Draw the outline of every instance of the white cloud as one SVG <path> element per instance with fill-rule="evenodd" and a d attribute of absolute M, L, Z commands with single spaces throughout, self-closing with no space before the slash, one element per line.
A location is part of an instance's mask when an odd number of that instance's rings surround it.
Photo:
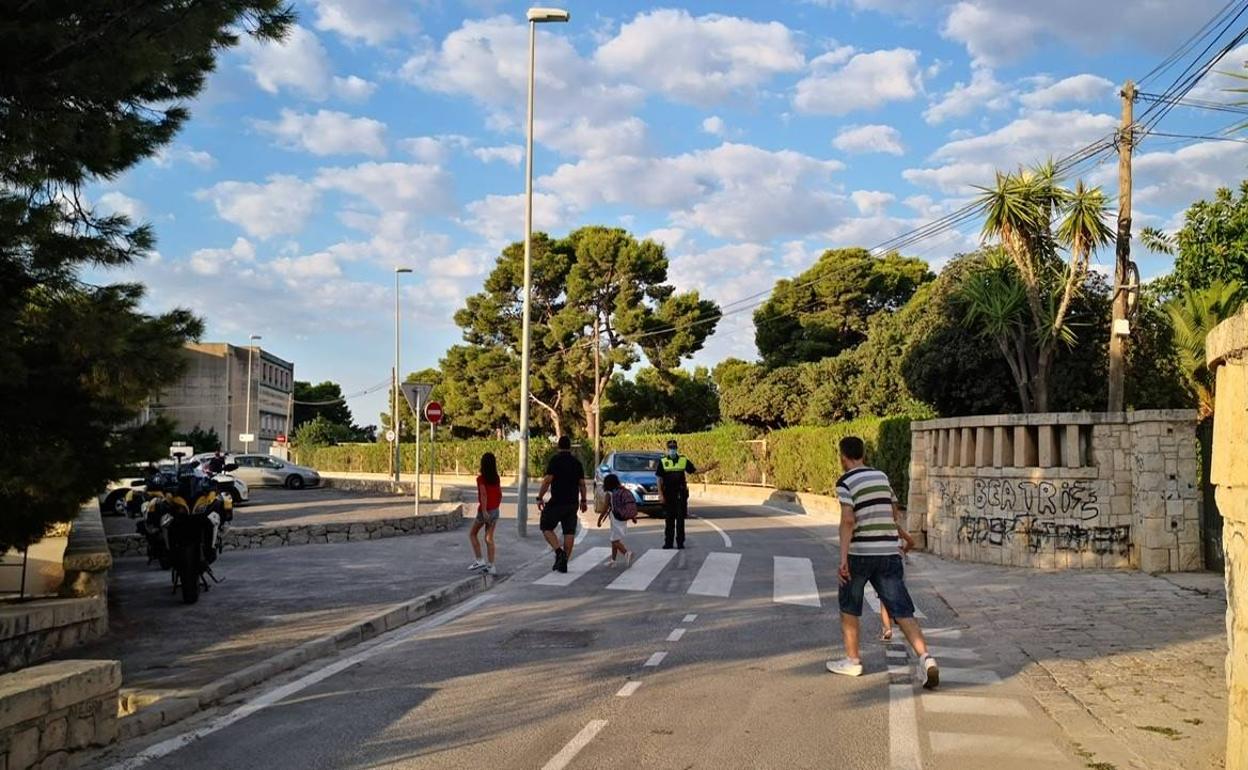
<path fill-rule="evenodd" d="M 1244 170 L 1248 163 L 1248 145 L 1242 143 L 1209 141 L 1191 145 L 1171 152 L 1145 152 L 1135 156 L 1133 165 L 1134 177 L 1134 200 L 1137 205 L 1161 207 L 1170 206 L 1184 208 L 1199 199 L 1209 198 L 1218 187 L 1235 187 L 1244 176 Z M 1110 188 L 1116 187 L 1115 174 L 1110 170 L 1104 170 L 1098 181 Z"/>
<path fill-rule="evenodd" d="M 377 157 L 386 155 L 385 135 L 386 125 L 371 118 L 354 117 L 343 112 L 320 110 L 314 114 L 296 112 L 289 109 L 283 109 L 279 120 L 274 122 L 257 122 L 257 128 L 276 137 L 283 146 L 302 149 L 319 156 L 342 154 L 361 154 Z"/>
<path fill-rule="evenodd" d="M 950 119 L 970 115 L 983 109 L 1000 110 L 1010 105 L 1012 98 L 1012 91 L 996 79 L 992 70 L 985 67 L 974 67 L 970 84 L 957 82 L 952 89 L 930 105 L 924 113 L 924 117 L 927 123 L 935 125 Z"/>
<path fill-rule="evenodd" d="M 422 163 L 433 164 L 442 164 L 448 160 L 452 151 L 456 149 L 466 149 L 471 146 L 472 140 L 468 137 L 456 134 L 446 134 L 442 135 L 415 137 L 404 139 L 398 143 L 401 148 Z"/>
<path fill-rule="evenodd" d="M 128 218 L 132 223 L 136 223 L 145 216 L 145 210 L 142 204 L 137 200 L 118 191 L 110 191 L 100 196 L 99 205 L 104 211 L 110 214 L 119 214 Z"/>
<path fill-rule="evenodd" d="M 1213 101 L 1221 103 L 1234 102 L 1243 102 L 1243 93 L 1230 93 L 1231 89 L 1243 89 L 1245 85 L 1243 79 L 1236 76 L 1243 74 L 1245 65 L 1248 60 L 1248 44 L 1244 44 L 1228 52 L 1201 81 L 1197 83 L 1188 96 L 1192 98 Z"/>
<path fill-rule="evenodd" d="M 670 227 L 666 228 L 658 228 L 649 232 L 642 237 L 646 239 L 652 240 L 662 245 L 669 251 L 677 248 L 686 240 L 686 232 L 683 228 Z"/>
<path fill-rule="evenodd" d="M 998 167 L 1007 169 L 1021 163 L 1031 163 L 1075 150 L 1098 139 L 1109 137 L 1118 125 L 1118 119 L 1108 114 L 1095 114 L 1084 111 L 1061 111 L 1035 110 L 997 130 L 982 135 L 953 141 L 944 145 L 933 153 L 933 158 L 958 161 L 976 160 L 995 162 Z"/>
<path fill-rule="evenodd" d="M 216 160 L 210 153 L 185 146 L 179 145 L 160 148 L 153 157 L 153 163 L 161 168 L 168 168 L 179 162 L 186 162 L 202 170 L 207 170 L 216 166 Z"/>
<path fill-rule="evenodd" d="M 562 151 L 581 157 L 592 158 L 616 155 L 631 155 L 644 154 L 647 146 L 647 125 L 638 117 L 629 117 L 624 119 L 602 122 L 593 122 L 586 118 L 577 118 L 565 126 L 558 137 L 553 137 L 547 143 L 556 146 Z"/>
<path fill-rule="evenodd" d="M 271 261 L 271 269 L 277 274 L 290 279 L 330 278 L 342 275 L 342 271 L 335 256 L 327 250 L 307 255 L 291 257 L 281 257 Z"/>
<path fill-rule="evenodd" d="M 992 162 L 954 162 L 935 168 L 907 169 L 902 172 L 903 178 L 913 184 L 936 189 L 949 194 L 967 194 L 974 191 L 968 188 L 974 185 L 989 185 L 997 168 Z"/>
<path fill-rule="evenodd" d="M 844 167 L 839 161 L 817 159 L 791 150 L 770 151 L 748 145 L 725 143 L 716 148 L 660 158 L 604 157 L 563 165 L 538 181 L 538 186 L 581 210 L 600 204 L 620 204 L 669 211 L 672 225 L 700 229 L 717 237 L 762 241 L 782 235 L 816 230 L 845 206 L 844 198 L 833 191 L 831 174 Z"/>
<path fill-rule="evenodd" d="M 883 153 L 901 156 L 905 151 L 901 141 L 901 134 L 897 129 L 887 125 L 872 124 L 870 125 L 854 125 L 843 128 L 832 141 L 834 147 L 848 153 Z"/>
<path fill-rule="evenodd" d="M 359 102 L 367 100 L 377 89 L 377 84 L 357 76 L 353 75 L 346 77 L 333 77 L 333 92 L 339 97 L 348 101 Z"/>
<path fill-rule="evenodd" d="M 238 276 L 250 273 L 256 260 L 256 253 L 253 245 L 246 238 L 238 237 L 231 247 L 220 249 L 205 248 L 196 251 L 191 255 L 189 263 L 190 269 L 198 275 L 211 276 L 226 274 Z"/>
<path fill-rule="evenodd" d="M 249 182 L 225 181 L 196 193 L 196 198 L 212 202 L 219 217 L 242 228 L 247 234 L 257 238 L 266 239 L 276 235 L 298 233 L 315 209 L 319 197 L 316 188 L 297 178 L 287 175 L 273 175 L 263 184 Z"/>
<path fill-rule="evenodd" d="M 694 17 L 684 10 L 662 9 L 640 14 L 622 26 L 616 36 L 598 48 L 593 59 L 604 71 L 627 78 L 678 101 L 701 105 L 720 103 L 734 94 L 752 92 L 778 74 L 797 71 L 805 62 L 795 35 L 779 22 L 763 23 L 736 17 L 717 15 Z"/>
<path fill-rule="evenodd" d="M 702 121 L 701 128 L 703 132 L 716 136 L 723 136 L 725 129 L 725 124 L 722 118 L 718 116 L 709 116 Z"/>
<path fill-rule="evenodd" d="M 482 249 L 462 248 L 447 256 L 432 258 L 428 264 L 428 274 L 451 279 L 462 279 L 483 276 L 492 264 L 495 252 Z"/>
<path fill-rule="evenodd" d="M 911 49 L 897 48 L 856 54 L 841 67 L 834 69 L 824 63 L 814 66 L 811 73 L 797 83 L 794 104 L 798 110 L 810 113 L 841 115 L 858 110 L 872 109 L 893 101 L 905 101 L 916 97 L 922 90 L 922 77 L 918 62 L 918 52 Z"/>
<path fill-rule="evenodd" d="M 463 225 L 483 237 L 491 243 L 500 245 L 521 240 L 524 233 L 524 194 L 498 195 L 492 194 L 466 205 L 467 217 Z M 563 230 L 571 218 L 570 209 L 555 195 L 544 193 L 535 193 L 533 197 L 533 230 L 554 233 Z"/>
<path fill-rule="evenodd" d="M 395 37 L 413 35 L 419 28 L 416 17 L 398 0 L 315 0 L 317 12 L 316 26 L 319 30 L 336 32 L 349 39 L 360 40 L 372 45 L 380 45 Z"/>
<path fill-rule="evenodd" d="M 1043 87 L 1021 96 L 1020 101 L 1026 107 L 1034 109 L 1049 108 L 1065 103 L 1075 102 L 1079 103 L 1101 101 L 1114 95 L 1115 86 L 1112 82 L 1102 77 L 1090 74 L 1082 74 L 1063 79 L 1054 84 Z"/>
<path fill-rule="evenodd" d="M 368 162 L 351 167 L 323 168 L 318 173 L 314 182 L 318 188 L 335 190 L 364 199 L 381 211 L 399 210 L 424 213 L 445 213 L 452 210 L 454 197 L 452 178 L 442 167 L 430 164 L 390 162 L 386 163 Z"/>
<path fill-rule="evenodd" d="M 850 194 L 850 198 L 861 214 L 866 215 L 882 215 L 885 210 L 896 198 L 894 194 L 882 191 L 857 190 Z"/>
<path fill-rule="evenodd" d="M 258 41 L 246 34 L 241 38 L 240 48 L 248 60 L 245 68 L 252 73 L 258 86 L 268 93 L 275 94 L 284 89 L 292 89 L 309 98 L 320 100 L 327 97 L 332 87 L 332 74 L 328 54 L 316 35 L 302 26 L 293 26 L 282 41 Z"/>
<path fill-rule="evenodd" d="M 506 145 L 476 148 L 472 154 L 484 163 L 500 161 L 512 166 L 518 167 L 524 159 L 524 149 L 521 145 L 510 144 Z"/>

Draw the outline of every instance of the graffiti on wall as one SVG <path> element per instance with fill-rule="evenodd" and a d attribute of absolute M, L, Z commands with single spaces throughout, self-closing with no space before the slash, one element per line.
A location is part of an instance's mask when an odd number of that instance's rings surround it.
<path fill-rule="evenodd" d="M 1102 501 L 1097 482 L 1089 480 L 1070 480 L 1058 482 L 992 478 L 988 479 L 933 479 L 935 496 L 941 515 L 957 517 L 957 537 L 964 542 L 991 546 L 1008 547 L 1018 540 L 1034 553 L 1048 550 L 1126 555 L 1131 551 L 1130 526 L 1099 526 L 1093 523 L 1102 517 Z"/>

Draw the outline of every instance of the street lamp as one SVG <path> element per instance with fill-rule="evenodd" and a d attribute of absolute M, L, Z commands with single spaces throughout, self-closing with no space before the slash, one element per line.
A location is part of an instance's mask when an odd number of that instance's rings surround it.
<path fill-rule="evenodd" d="M 251 408 L 252 380 L 254 343 L 262 339 L 261 335 L 249 335 L 248 364 L 246 395 L 245 434 L 248 438 L 244 443 L 244 453 L 250 453 L 251 424 L 250 426 Z"/>
<path fill-rule="evenodd" d="M 394 267 L 395 293 L 395 337 L 394 366 L 392 380 L 392 407 L 391 422 L 394 438 L 392 449 L 393 470 L 395 483 L 399 484 L 401 467 L 400 448 L 399 396 L 400 386 L 400 313 L 399 275 L 413 273 L 411 268 Z"/>
<path fill-rule="evenodd" d="M 518 534 L 522 537 L 527 536 L 527 507 L 529 436 L 529 382 L 530 360 L 531 270 L 533 149 L 533 141 L 536 25 L 540 23 L 567 22 L 571 16 L 563 9 L 537 7 L 529 9 L 527 16 L 529 23 L 529 56 L 527 110 L 524 251 L 524 271 L 522 333 L 522 355 L 520 385 L 520 434 L 517 512 Z"/>

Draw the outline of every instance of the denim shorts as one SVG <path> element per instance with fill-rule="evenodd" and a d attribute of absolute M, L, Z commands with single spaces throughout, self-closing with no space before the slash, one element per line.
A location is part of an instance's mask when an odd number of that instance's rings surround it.
<path fill-rule="evenodd" d="M 476 521 L 484 525 L 490 525 L 494 524 L 498 521 L 500 514 L 500 509 L 494 509 L 492 510 L 479 510 L 476 516 Z"/>
<path fill-rule="evenodd" d="M 850 580 L 839 587 L 838 598 L 839 607 L 842 613 L 857 616 L 861 615 L 865 587 L 868 582 L 873 586 L 882 604 L 893 618 L 900 619 L 913 618 L 915 610 L 912 600 L 904 584 L 903 563 L 900 555 L 878 556 L 858 556 L 850 554 L 848 558 Z"/>

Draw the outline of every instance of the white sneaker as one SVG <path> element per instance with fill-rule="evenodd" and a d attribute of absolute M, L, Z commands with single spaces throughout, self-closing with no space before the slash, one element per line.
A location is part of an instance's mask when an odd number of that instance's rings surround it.
<path fill-rule="evenodd" d="M 493 563 L 484 563 L 482 571 L 486 574 L 493 575 L 497 575 L 497 569 Z"/>
<path fill-rule="evenodd" d="M 926 689 L 935 689 L 939 684 L 939 669 L 936 660 L 929 654 L 922 657 L 919 662 L 919 674 L 921 686 Z"/>
<path fill-rule="evenodd" d="M 479 560 L 474 560 L 468 567 L 468 571 L 475 571 L 480 569 L 486 566 L 486 563 Z"/>
<path fill-rule="evenodd" d="M 827 661 L 826 666 L 827 670 L 832 673 L 847 676 L 857 677 L 863 675 L 863 667 L 861 661 L 854 661 L 848 658 L 844 658 L 834 661 Z"/>

